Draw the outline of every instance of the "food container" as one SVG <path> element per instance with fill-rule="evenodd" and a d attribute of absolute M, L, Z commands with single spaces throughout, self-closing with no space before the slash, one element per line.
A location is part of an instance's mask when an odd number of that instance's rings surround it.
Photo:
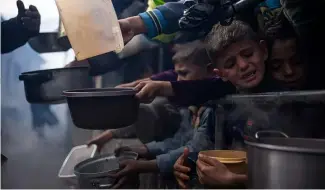
<path fill-rule="evenodd" d="M 69 185 L 73 186 L 77 184 L 77 181 L 76 176 L 74 173 L 74 167 L 79 163 L 90 158 L 93 158 L 95 155 L 97 150 L 97 146 L 96 145 L 92 145 L 88 147 L 87 145 L 80 145 L 82 146 L 77 146 L 73 148 L 72 149 L 64 161 L 59 171 L 58 177 L 63 180 Z"/>
<path fill-rule="evenodd" d="M 114 129 L 118 128 L 125 127 L 134 123 L 138 116 L 139 102 L 137 98 L 135 97 L 136 91 L 130 88 L 103 88 L 99 89 L 86 89 L 65 91 L 63 94 L 67 99 L 68 104 L 70 112 L 73 122 L 77 127 L 85 129 L 97 130 L 102 129 Z"/>
<path fill-rule="evenodd" d="M 116 182 L 115 178 L 109 176 L 109 174 L 114 174 L 120 170 L 119 163 L 125 160 L 135 160 L 138 158 L 138 154 L 134 152 L 124 152 L 117 157 L 113 154 L 107 154 L 100 156 L 95 157 L 84 161 L 75 166 L 74 171 L 78 178 L 78 182 L 79 188 L 86 189 L 107 189 L 112 187 Z"/>
<path fill-rule="evenodd" d="M 325 182 L 324 178 L 325 174 L 325 139 L 300 138 L 291 138 L 282 132 L 278 132 L 278 136 L 282 134 L 283 137 L 259 137 L 263 133 L 274 133 L 277 131 L 264 131 L 256 133 L 257 141 L 244 141 L 247 145 L 248 165 L 248 188 L 253 189 L 325 189 Z"/>
<path fill-rule="evenodd" d="M 231 172 L 239 174 L 243 174 L 247 173 L 247 161 L 246 152 L 242 151 L 228 150 L 210 150 L 206 151 L 202 151 L 198 154 L 203 155 L 216 159 L 227 166 L 227 167 Z"/>
<path fill-rule="evenodd" d="M 24 85 L 25 93 L 26 98 L 29 103 L 39 103 L 37 104 L 45 103 L 56 104 L 65 102 L 64 96 L 62 96 L 62 92 L 66 90 L 70 90 L 84 88 L 91 88 L 93 85 L 93 81 L 91 76 L 89 76 L 89 67 L 73 67 L 71 68 L 65 68 L 53 69 L 39 70 L 28 72 L 24 72 L 19 76 L 19 80 L 24 81 Z"/>

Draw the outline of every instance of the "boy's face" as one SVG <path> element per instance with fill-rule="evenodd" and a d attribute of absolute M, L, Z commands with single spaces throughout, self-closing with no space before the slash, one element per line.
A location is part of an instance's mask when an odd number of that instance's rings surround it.
<path fill-rule="evenodd" d="M 287 40 L 276 40 L 272 47 L 272 52 L 269 63 L 270 71 L 274 79 L 278 81 L 282 85 L 287 88 L 294 89 L 301 88 L 305 81 L 304 68 L 302 63 L 299 57 L 298 58 L 296 39 L 289 39 Z"/>
<path fill-rule="evenodd" d="M 263 79 L 265 71 L 265 62 L 268 56 L 268 52 L 264 40 L 259 43 L 251 40 L 244 40 L 232 44 L 227 48 L 221 52 L 220 56 L 216 59 L 217 63 L 217 67 L 216 74 L 221 77 L 226 81 L 229 81 L 239 89 L 249 89 L 258 86 Z"/>
<path fill-rule="evenodd" d="M 198 80 L 203 79 L 209 77 L 213 75 L 213 70 L 208 65 L 206 66 L 197 65 L 189 62 L 178 62 L 174 64 L 175 70 L 175 71 L 178 75 L 177 81 L 187 80 Z"/>

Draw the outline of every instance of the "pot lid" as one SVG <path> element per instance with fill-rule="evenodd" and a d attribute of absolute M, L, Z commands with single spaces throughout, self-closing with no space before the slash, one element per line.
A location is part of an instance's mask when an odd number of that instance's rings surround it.
<path fill-rule="evenodd" d="M 114 96 L 118 96 L 135 95 L 136 93 L 136 91 L 131 88 L 93 88 L 89 89 L 84 89 L 74 90 L 64 91 L 63 94 L 64 96 L 69 97 L 99 97 Z"/>
<path fill-rule="evenodd" d="M 300 153 L 321 154 L 325 155 L 325 140 L 323 139 L 301 138 L 282 138 L 267 137 L 263 138 L 260 138 L 258 142 L 245 141 L 246 144 L 250 146 L 266 149 L 282 151 L 286 151 Z"/>

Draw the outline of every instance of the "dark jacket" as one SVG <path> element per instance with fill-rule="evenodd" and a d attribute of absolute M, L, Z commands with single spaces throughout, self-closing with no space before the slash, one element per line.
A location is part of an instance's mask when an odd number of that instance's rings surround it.
<path fill-rule="evenodd" d="M 35 36 L 35 33 L 30 32 L 26 29 L 18 22 L 17 22 L 16 18 L 12 18 L 12 19 L 4 21 L 1 21 L 1 54 L 10 52 L 25 44 L 31 37 Z"/>

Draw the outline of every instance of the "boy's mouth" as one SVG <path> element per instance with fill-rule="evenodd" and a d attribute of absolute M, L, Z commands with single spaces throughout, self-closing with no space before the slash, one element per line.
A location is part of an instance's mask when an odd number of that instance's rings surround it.
<path fill-rule="evenodd" d="M 255 79 L 256 74 L 256 70 L 252 71 L 251 71 L 247 73 L 242 76 L 242 79 L 247 81 L 248 82 Z"/>

